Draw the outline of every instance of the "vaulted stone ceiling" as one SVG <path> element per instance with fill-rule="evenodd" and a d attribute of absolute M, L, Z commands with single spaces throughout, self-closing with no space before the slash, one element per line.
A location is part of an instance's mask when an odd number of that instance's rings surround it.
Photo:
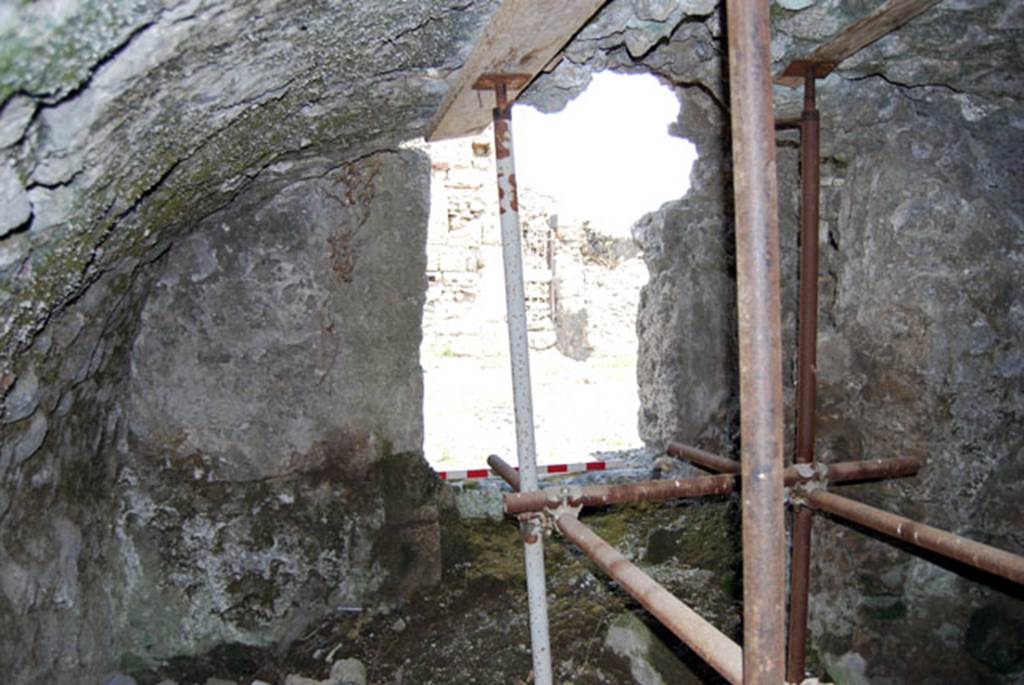
<path fill-rule="evenodd" d="M 496 2 L 235 2 L 46 2 L 3 6 L 0 39 L 0 149 L 0 195 L 6 202 L 0 223 L 0 306 L 4 312 L 0 351 L 4 373 L 11 372 L 11 354 L 28 343 L 60 304 L 78 297 L 97 276 L 122 260 L 144 261 L 160 251 L 159 244 L 224 205 L 255 181 L 268 186 L 287 176 L 314 175 L 360 155 L 418 136 L 443 94 L 445 77 L 458 66 Z"/>

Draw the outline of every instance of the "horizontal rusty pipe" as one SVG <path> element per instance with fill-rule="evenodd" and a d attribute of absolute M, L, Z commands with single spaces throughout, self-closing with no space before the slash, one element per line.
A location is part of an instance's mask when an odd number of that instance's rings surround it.
<path fill-rule="evenodd" d="M 487 459 L 487 463 L 493 471 L 497 474 L 517 492 L 520 490 L 520 477 L 515 468 L 496 455 L 490 455 Z"/>
<path fill-rule="evenodd" d="M 567 495 L 560 489 L 550 489 L 525 493 L 503 494 L 506 512 L 512 515 L 558 507 L 566 496 L 570 506 L 599 506 L 731 493 L 737 487 L 737 477 L 731 473 L 682 479 L 646 481 L 634 483 L 583 487 Z M 818 464 L 817 470 L 810 467 L 789 467 L 783 471 L 785 485 L 794 485 L 802 482 L 823 480 L 833 482 L 898 477 L 912 475 L 920 468 L 920 460 L 912 456 L 892 459 L 879 459 L 854 462 L 842 462 L 830 465 Z"/>
<path fill-rule="evenodd" d="M 1024 585 L 1024 557 L 941 530 L 825 491 L 818 490 L 803 493 L 807 504 L 820 511 L 826 512 L 949 558 L 1020 584 Z"/>
<path fill-rule="evenodd" d="M 793 129 L 800 128 L 802 121 L 801 117 L 792 117 L 780 118 L 776 117 L 774 121 L 774 127 L 777 129 Z"/>
<path fill-rule="evenodd" d="M 717 473 L 736 474 L 740 472 L 740 462 L 723 457 L 689 446 L 674 442 L 670 442 L 666 449 L 668 455 L 687 460 L 701 467 Z"/>
<path fill-rule="evenodd" d="M 843 482 L 863 480 L 872 480 L 901 477 L 915 475 L 919 470 L 922 464 L 921 459 L 916 457 L 898 457 L 900 458 L 879 459 L 845 462 L 830 464 L 817 464 L 818 468 L 825 467 L 826 471 L 825 480 L 832 482 Z M 796 469 L 787 469 L 787 484 L 792 484 L 788 478 L 788 471 Z"/>
<path fill-rule="evenodd" d="M 634 483 L 584 487 L 569 495 L 568 502 L 571 506 L 592 506 L 666 500 L 676 498 L 730 493 L 735 489 L 736 477 L 732 475 L 717 475 L 685 479 L 646 481 Z M 539 491 L 504 495 L 505 510 L 510 515 L 559 507 L 563 498 L 563 490 L 550 489 Z"/>
<path fill-rule="evenodd" d="M 587 527 L 570 514 L 563 514 L 554 521 L 562 534 L 580 548 L 590 558 L 674 634 L 733 685 L 742 685 L 743 679 L 742 671 L 743 655 L 740 646 L 674 596 Z"/>

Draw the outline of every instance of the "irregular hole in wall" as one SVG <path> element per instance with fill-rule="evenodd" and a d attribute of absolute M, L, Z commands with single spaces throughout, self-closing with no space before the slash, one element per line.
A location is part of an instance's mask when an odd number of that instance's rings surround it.
<path fill-rule="evenodd" d="M 649 275 L 630 229 L 645 213 L 686 193 L 696 152 L 691 142 L 668 134 L 680 107 L 675 94 L 650 74 L 628 75 L 606 71 L 595 75 L 588 89 L 560 112 L 546 115 L 526 106 L 515 107 L 513 124 L 522 229 L 538 462 L 545 465 L 613 458 L 611 454 L 641 446 L 637 430 L 636 321 L 639 294 Z M 487 455 L 494 453 L 515 464 L 516 452 L 492 135 L 489 129 L 476 136 L 428 145 L 433 167 L 430 228 L 428 235 L 428 288 L 421 359 L 425 374 L 425 454 L 437 471 L 483 468 Z"/>

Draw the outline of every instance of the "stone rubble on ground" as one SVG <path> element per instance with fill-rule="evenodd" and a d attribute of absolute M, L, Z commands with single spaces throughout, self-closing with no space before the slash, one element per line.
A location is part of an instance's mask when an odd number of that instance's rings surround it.
<path fill-rule="evenodd" d="M 629 662 L 630 673 L 638 685 L 687 685 L 691 684 L 696 685 L 700 682 L 679 660 L 664 643 L 660 641 L 648 627 L 632 613 L 624 613 L 615 619 L 609 627 L 605 640 L 605 645 L 610 651 Z"/>
<path fill-rule="evenodd" d="M 349 658 L 334 662 L 331 668 L 329 677 L 323 681 L 296 674 L 291 674 L 286 677 L 284 685 L 367 685 L 367 672 L 364 664 L 357 659 Z M 251 685 L 260 685 L 260 681 L 254 681 Z"/>
<path fill-rule="evenodd" d="M 321 681 L 295 674 L 289 674 L 285 680 L 285 685 L 320 685 Z"/>
<path fill-rule="evenodd" d="M 695 472 L 695 468 L 680 460 L 667 457 L 671 462 L 657 460 L 657 452 L 644 448 L 596 453 L 591 455 L 600 460 L 620 462 L 620 467 L 611 470 L 591 471 L 566 475 L 549 475 L 540 477 L 540 487 L 585 486 L 627 482 L 690 475 Z M 505 515 L 502 495 L 511 490 L 498 475 L 486 478 L 461 481 L 453 481 L 448 484 L 457 510 L 461 518 L 471 520 L 489 519 L 493 521 L 503 520 Z"/>
<path fill-rule="evenodd" d="M 367 675 L 365 666 L 359 660 L 350 658 L 340 660 L 334 663 L 331 668 L 329 681 L 325 681 L 324 685 L 366 685 L 367 681 Z"/>
<path fill-rule="evenodd" d="M 105 681 L 104 685 L 137 685 L 137 683 L 133 677 L 118 673 L 113 675 Z"/>

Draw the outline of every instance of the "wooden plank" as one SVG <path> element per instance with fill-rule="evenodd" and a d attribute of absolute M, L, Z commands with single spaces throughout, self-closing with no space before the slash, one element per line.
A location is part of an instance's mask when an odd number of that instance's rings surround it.
<path fill-rule="evenodd" d="M 806 57 L 793 61 L 776 79 L 777 83 L 792 87 L 802 86 L 807 67 L 813 64 L 816 69 L 816 77 L 822 78 L 832 71 L 841 62 L 872 43 L 902 26 L 918 15 L 937 4 L 940 0 L 887 0 L 884 4 L 867 16 L 845 28 Z"/>
<path fill-rule="evenodd" d="M 488 125 L 495 102 L 493 93 L 474 90 L 473 86 L 482 75 L 492 73 L 526 74 L 532 80 L 607 0 L 504 0 L 496 11 L 428 126 L 426 137 L 430 142 L 474 133 Z M 525 85 L 509 89 L 509 100 L 513 101 Z"/>

